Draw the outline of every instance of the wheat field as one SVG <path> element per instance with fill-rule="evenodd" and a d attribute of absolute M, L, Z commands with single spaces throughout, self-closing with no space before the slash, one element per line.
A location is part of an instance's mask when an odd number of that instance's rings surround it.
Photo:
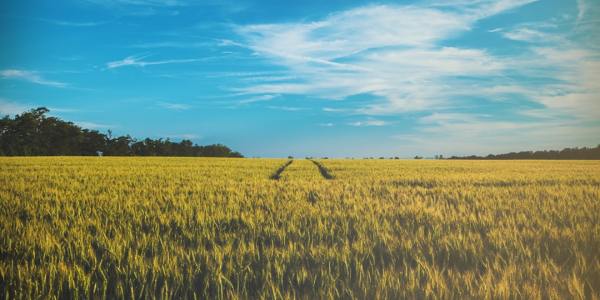
<path fill-rule="evenodd" d="M 274 179 L 273 174 L 288 162 L 284 159 L 145 158 L 120 157 L 0 158 L 0 291 L 5 299 L 33 298 L 222 299 L 308 299 L 329 298 L 362 299 L 435 298 L 598 299 L 600 295 L 600 161 L 426 161 L 390 160 L 318 160 L 329 180 L 311 160 L 294 160 Z"/>

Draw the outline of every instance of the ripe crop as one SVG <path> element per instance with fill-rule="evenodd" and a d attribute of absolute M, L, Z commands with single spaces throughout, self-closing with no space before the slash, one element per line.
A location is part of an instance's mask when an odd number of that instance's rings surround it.
<path fill-rule="evenodd" d="M 391 160 L 318 160 L 334 178 L 325 179 L 311 160 L 294 160 L 274 179 L 273 174 L 288 161 L 277 159 L 46 157 L 40 158 L 0 158 L 0 290 L 4 298 L 307 298 L 480 298 L 598 298 L 600 294 L 600 162 L 590 161 L 413 161 Z"/>

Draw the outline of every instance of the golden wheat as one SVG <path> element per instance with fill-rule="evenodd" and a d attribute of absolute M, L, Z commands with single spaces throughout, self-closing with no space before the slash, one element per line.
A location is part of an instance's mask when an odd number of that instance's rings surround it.
<path fill-rule="evenodd" d="M 312 162 L 298 159 L 286 168 L 278 181 L 269 177 L 287 161 L 282 159 L 141 158 L 90 157 L 86 158 L 57 157 L 53 158 L 0 158 L 0 289 L 5 298 L 352 298 L 362 299 L 385 298 L 599 298 L 600 286 L 600 162 L 580 161 L 408 161 L 386 160 L 320 160 L 336 178 L 326 181 Z"/>

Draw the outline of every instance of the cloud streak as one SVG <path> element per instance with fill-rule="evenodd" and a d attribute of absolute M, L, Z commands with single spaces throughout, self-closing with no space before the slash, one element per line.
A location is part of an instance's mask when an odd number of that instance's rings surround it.
<path fill-rule="evenodd" d="M 131 66 L 139 67 L 143 67 L 156 65 L 173 64 L 177 64 L 190 63 L 202 61 L 206 60 L 206 58 L 200 59 L 175 59 L 152 61 L 143 61 L 150 55 L 138 55 L 134 56 L 129 56 L 121 60 L 113 61 L 106 64 L 106 69 L 113 69 Z"/>
<path fill-rule="evenodd" d="M 516 94 L 542 104 L 550 103 L 543 95 L 527 92 L 529 79 L 544 76 L 547 83 L 538 83 L 539 89 L 557 89 L 555 80 L 568 80 L 573 88 L 564 91 L 576 97 L 575 89 L 582 88 L 579 67 L 574 67 L 565 53 L 584 53 L 581 60 L 593 64 L 593 56 L 577 49 L 577 45 L 556 34 L 542 31 L 548 24 L 533 24 L 518 26 L 511 30 L 495 29 L 487 34 L 500 34 L 508 40 L 545 44 L 544 48 L 530 48 L 512 56 L 495 56 L 486 49 L 443 46 L 447 41 L 469 31 L 479 20 L 510 11 L 537 1 L 529 0 L 505 0 L 501 1 L 475 0 L 458 0 L 407 6 L 379 5 L 360 7 L 333 14 L 322 20 L 306 23 L 264 24 L 240 26 L 235 29 L 243 42 L 225 41 L 221 46 L 246 48 L 276 65 L 285 67 L 289 72 L 281 76 L 298 79 L 281 82 L 259 82 L 238 88 L 237 92 L 249 94 L 299 94 L 328 99 L 341 100 L 358 94 L 370 94 L 375 101 L 364 103 L 357 111 L 364 114 L 394 114 L 415 111 L 432 111 L 451 108 L 461 104 L 461 99 L 477 97 L 494 101 Z M 543 52 L 554 51 L 554 57 Z M 569 72 L 575 75 L 564 79 Z"/>
<path fill-rule="evenodd" d="M 0 114 L 1 116 L 8 115 L 14 115 L 19 114 L 26 111 L 32 107 L 28 106 L 3 98 L 0 98 Z"/>
<path fill-rule="evenodd" d="M 220 46 L 247 49 L 251 54 L 286 70 L 281 76 L 285 81 L 259 80 L 241 81 L 235 92 L 248 95 L 275 94 L 286 95 L 293 94 L 328 100 L 352 100 L 354 109 L 323 108 L 324 112 L 362 115 L 367 117 L 404 115 L 427 112 L 430 117 L 417 121 L 415 129 L 425 134 L 441 134 L 486 141 L 485 134 L 507 134 L 503 138 L 510 139 L 510 133 L 540 135 L 540 139 L 546 139 L 542 127 L 556 128 L 562 132 L 567 128 L 588 133 L 595 127 L 597 132 L 600 106 L 600 62 L 597 53 L 570 39 L 569 32 L 558 26 L 566 26 L 566 18 L 508 25 L 504 28 L 487 29 L 479 28 L 490 39 L 504 38 L 503 45 L 512 49 L 508 54 L 494 50 L 495 45 L 471 46 L 449 42 L 473 31 L 486 18 L 515 11 L 538 1 L 534 0 L 453 0 L 418 2 L 412 5 L 370 5 L 333 13 L 322 19 L 310 22 L 255 24 L 234 27 L 239 40 L 223 40 Z M 512 101 L 520 104 L 501 113 L 484 116 L 471 107 L 485 105 L 492 107 L 506 101 Z M 387 122 L 374 119 L 346 123 L 352 126 L 386 126 Z M 578 1 L 578 23 L 586 13 L 586 2 Z M 563 141 L 572 139 L 564 134 Z M 478 126 L 487 130 L 479 132 Z M 578 120 L 567 124 L 567 120 Z"/>
<path fill-rule="evenodd" d="M 384 121 L 381 120 L 369 119 L 370 120 L 352 122 L 347 124 L 349 125 L 357 127 L 373 127 L 371 126 L 379 127 L 388 125 L 388 123 Z"/>
<path fill-rule="evenodd" d="M 171 110 L 179 111 L 188 110 L 192 108 L 190 105 L 182 103 L 180 103 L 166 102 L 160 101 L 156 103 L 159 106 L 166 109 Z"/>
<path fill-rule="evenodd" d="M 597 128 L 586 126 L 586 124 L 579 121 L 550 119 L 529 121 L 502 121 L 487 115 L 459 114 L 442 114 L 436 113 L 419 119 L 422 127 L 410 134 L 403 134 L 392 137 L 401 142 L 398 150 L 408 153 L 431 156 L 442 153 L 446 155 L 469 155 L 473 154 L 482 155 L 515 151 L 523 151 L 535 149 L 557 149 L 579 145 L 590 145 L 589 136 L 597 136 L 598 132 Z"/>
<path fill-rule="evenodd" d="M 164 7 L 172 7 L 187 6 L 191 1 L 179 0 L 85 0 L 91 3 L 109 6 L 123 5 L 138 6 Z"/>
<path fill-rule="evenodd" d="M 307 95 L 327 99 L 342 99 L 359 94 L 370 94 L 382 100 L 365 106 L 359 111 L 366 114 L 394 113 L 429 109 L 445 104 L 447 97 L 441 97 L 457 89 L 472 90 L 473 95 L 479 91 L 470 87 L 471 83 L 456 78 L 467 75 L 485 77 L 501 76 L 505 66 L 503 60 L 490 55 L 486 50 L 441 46 L 442 42 L 469 30 L 477 20 L 530 3 L 535 1 L 467 1 L 458 11 L 438 10 L 439 3 L 433 3 L 429 6 L 402 6 L 380 5 L 361 7 L 333 14 L 323 20 L 307 23 L 265 24 L 240 26 L 235 29 L 244 42 L 226 41 L 222 46 L 247 48 L 277 65 L 286 67 L 290 72 L 286 76 L 299 79 L 282 82 L 265 82 L 238 88 L 238 92 L 250 94 L 270 93 Z M 454 79 L 452 86 L 444 84 L 449 77 Z"/>
<path fill-rule="evenodd" d="M 37 84 L 42 85 L 54 87 L 61 88 L 67 87 L 67 84 L 63 82 L 49 80 L 41 76 L 39 73 L 40 72 L 23 70 L 11 69 L 7 69 L 5 70 L 0 70 L 0 76 L 4 79 L 14 79 L 26 81 Z"/>
<path fill-rule="evenodd" d="M 266 94 L 264 95 L 259 95 L 242 99 L 237 102 L 239 104 L 248 104 L 257 102 L 261 102 L 270 101 L 280 96 L 276 94 Z"/>
<path fill-rule="evenodd" d="M 190 133 L 184 133 L 182 134 L 169 134 L 163 135 L 171 138 L 180 139 L 193 140 L 200 139 L 201 137 L 201 136 L 196 134 Z"/>
<path fill-rule="evenodd" d="M 106 21 L 98 22 L 90 21 L 86 22 L 82 22 L 68 21 L 62 20 L 44 19 L 40 19 L 41 21 L 49 23 L 56 25 L 70 27 L 93 27 L 103 25 L 107 23 Z"/>
<path fill-rule="evenodd" d="M 79 126 L 83 128 L 92 129 L 109 129 L 117 127 L 118 126 L 107 124 L 98 123 L 86 121 L 75 121 L 74 123 Z"/>
<path fill-rule="evenodd" d="M 308 110 L 308 108 L 302 107 L 284 106 L 267 106 L 267 108 L 277 110 L 287 111 L 291 112 Z"/>
<path fill-rule="evenodd" d="M 587 9 L 587 5 L 586 0 L 577 0 L 578 15 L 577 16 L 577 23 L 579 23 L 582 21 L 586 14 Z"/>

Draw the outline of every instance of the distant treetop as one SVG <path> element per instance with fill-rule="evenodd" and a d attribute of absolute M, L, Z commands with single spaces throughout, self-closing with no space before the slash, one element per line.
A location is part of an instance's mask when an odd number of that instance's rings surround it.
<path fill-rule="evenodd" d="M 69 155 L 91 155 L 132 156 L 195 156 L 218 157 L 244 157 L 238 152 L 233 151 L 225 145 L 218 144 L 203 146 L 194 144 L 189 140 L 183 140 L 179 143 L 173 142 L 168 139 L 151 139 L 137 140 L 128 135 L 113 137 L 111 131 L 107 135 L 95 130 L 84 129 L 71 122 L 64 121 L 55 117 L 45 116 L 50 111 L 43 106 L 18 115 L 13 118 L 6 116 L 0 119 L 0 156 L 31 156 L 42 155 L 46 156 Z"/>

